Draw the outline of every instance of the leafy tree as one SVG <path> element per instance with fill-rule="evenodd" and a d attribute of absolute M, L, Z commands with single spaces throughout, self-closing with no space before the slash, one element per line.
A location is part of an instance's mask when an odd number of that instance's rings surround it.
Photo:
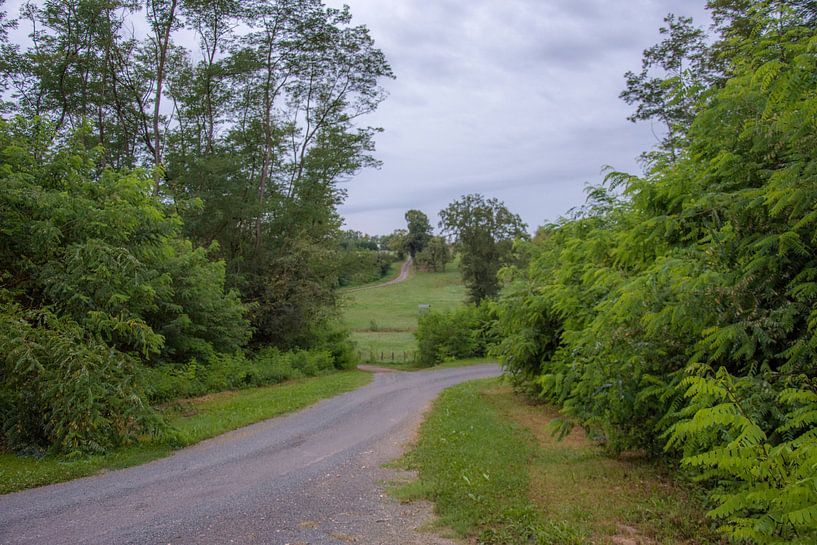
<path fill-rule="evenodd" d="M 405 213 L 405 219 L 407 223 L 407 234 L 404 242 L 409 255 L 414 259 L 419 252 L 423 251 L 431 237 L 432 228 L 426 215 L 422 211 L 416 210 L 410 210 Z"/>
<path fill-rule="evenodd" d="M 625 74 L 626 88 L 620 95 L 625 102 L 637 105 L 637 109 L 628 119 L 634 122 L 644 120 L 656 120 L 662 124 L 665 133 L 658 148 L 671 160 L 676 160 L 703 93 L 716 75 L 704 31 L 694 26 L 691 18 L 669 14 L 664 19 L 666 26 L 659 30 L 666 39 L 644 51 L 641 73 L 629 72 Z"/>
<path fill-rule="evenodd" d="M 0 201 L 3 228 L 0 232 L 0 258 L 9 288 L 23 308 L 53 307 L 58 314 L 67 316 L 109 344 L 125 352 L 139 353 L 146 357 L 178 360 L 193 356 L 205 358 L 216 350 L 235 351 L 245 344 L 249 334 L 245 308 L 234 291 L 225 291 L 225 265 L 208 259 L 206 252 L 181 238 L 179 217 L 166 212 L 161 203 L 149 194 L 144 173 L 97 168 L 100 151 L 83 148 L 84 133 L 62 145 L 54 141 L 54 133 L 41 123 L 17 121 L 11 124 L 0 121 L 0 148 L 6 169 L 0 174 L 4 188 Z"/>
<path fill-rule="evenodd" d="M 452 257 L 450 249 L 448 244 L 444 237 L 431 237 L 426 246 L 417 256 L 417 262 L 418 266 L 425 270 L 436 272 L 444 272 L 446 264 L 451 261 Z"/>
<path fill-rule="evenodd" d="M 512 213 L 496 198 L 486 199 L 480 194 L 469 194 L 454 202 L 440 212 L 440 226 L 445 234 L 453 235 L 461 255 L 461 270 L 471 301 L 478 303 L 485 298 L 495 297 L 500 289 L 496 273 L 510 259 L 513 240 L 526 237 L 526 226 L 518 215 Z"/>
<path fill-rule="evenodd" d="M 406 239 L 408 234 L 406 230 L 402 229 L 398 229 L 388 235 L 384 236 L 382 242 L 386 249 L 395 253 L 398 257 L 398 259 L 404 260 L 406 248 Z"/>
<path fill-rule="evenodd" d="M 333 254 L 340 221 L 336 209 L 345 196 L 337 181 L 377 163 L 372 156 L 377 129 L 359 125 L 358 118 L 376 109 L 385 96 L 378 80 L 393 75 L 382 53 L 375 47 L 366 27 L 352 25 L 349 9 L 328 9 L 318 0 L 233 1 L 159 0 L 143 3 L 132 1 L 65 0 L 26 4 L 22 12 L 33 28 L 30 45 L 5 47 L 1 71 L 7 70 L 10 93 L 17 103 L 16 113 L 50 122 L 62 138 L 90 123 L 93 131 L 82 131 L 85 147 L 102 146 L 100 164 L 117 168 L 145 167 L 153 176 L 155 190 L 182 217 L 185 236 L 225 260 L 227 284 L 240 290 L 242 299 L 254 304 L 255 342 L 291 344 L 286 327 L 272 326 L 279 321 L 307 328 L 333 311 L 338 272 Z M 201 54 L 196 56 L 174 40 L 183 26 L 198 38 Z M 284 271 L 288 282 L 272 292 L 267 279 Z M 139 40 L 128 30 L 136 25 L 149 29 L 146 36 Z M 299 269 L 292 269 L 291 251 L 300 254 Z M 282 299 L 305 304 L 303 309 L 281 304 Z M 306 303 L 312 299 L 327 306 L 319 310 Z M 306 330 L 297 330 L 291 337 L 307 338 Z M 307 290 L 293 298 L 292 290 Z"/>

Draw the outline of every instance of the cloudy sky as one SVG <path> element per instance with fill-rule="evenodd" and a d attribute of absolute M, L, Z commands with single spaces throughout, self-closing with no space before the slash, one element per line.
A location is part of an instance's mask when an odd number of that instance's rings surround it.
<path fill-rule="evenodd" d="M 603 166 L 639 173 L 636 157 L 657 142 L 649 123 L 633 124 L 626 120 L 632 109 L 618 98 L 624 84 L 623 73 L 640 68 L 642 50 L 660 41 L 658 30 L 667 12 L 692 16 L 698 23 L 709 24 L 702 0 L 330 0 L 328 5 L 350 4 L 355 23 L 368 26 L 375 40 L 389 60 L 398 79 L 384 84 L 391 95 L 366 122 L 386 130 L 377 138 L 377 156 L 383 163 L 382 169 L 365 171 L 346 183 L 348 200 L 341 210 L 348 228 L 381 235 L 405 226 L 403 212 L 414 207 L 427 213 L 436 225 L 438 211 L 463 194 L 476 192 L 501 199 L 534 229 L 584 202 L 584 184 L 601 182 Z"/>

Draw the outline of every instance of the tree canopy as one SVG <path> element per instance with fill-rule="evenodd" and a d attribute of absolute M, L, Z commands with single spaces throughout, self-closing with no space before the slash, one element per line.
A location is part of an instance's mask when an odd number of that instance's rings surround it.
<path fill-rule="evenodd" d="M 409 254 L 413 258 L 426 247 L 432 235 L 432 227 L 426 214 L 419 210 L 412 209 L 405 213 L 405 219 L 407 223 L 407 234 L 404 243 Z"/>
<path fill-rule="evenodd" d="M 471 300 L 477 304 L 484 298 L 495 297 L 499 290 L 497 273 L 510 256 L 513 240 L 526 237 L 526 225 L 519 216 L 510 212 L 503 203 L 494 198 L 487 199 L 479 194 L 470 194 L 462 197 L 440 212 L 440 226 L 444 234 L 452 236 L 461 254 L 460 268 Z"/>
<path fill-rule="evenodd" d="M 338 207 L 346 195 L 339 182 L 377 162 L 372 155 L 377 129 L 361 121 L 385 99 L 381 81 L 393 73 L 365 26 L 354 25 L 349 8 L 328 8 L 319 0 L 110 0 L 45 0 L 24 3 L 16 20 L 0 10 L 0 272 L 0 345 L 4 354 L 0 403 L 7 446 L 100 451 L 162 426 L 144 402 L 146 369 L 205 366 L 232 357 L 245 364 L 241 351 L 272 346 L 282 349 L 313 349 L 344 359 L 348 347 L 337 317 L 336 290 L 345 274 Z M 10 42 L 8 30 L 16 24 L 29 31 L 28 41 Z M 389 265 L 372 251 L 371 268 L 380 273 Z M 197 47 L 187 48 L 178 37 L 183 32 L 196 37 Z M 83 389 L 81 381 L 90 377 L 95 387 Z"/>

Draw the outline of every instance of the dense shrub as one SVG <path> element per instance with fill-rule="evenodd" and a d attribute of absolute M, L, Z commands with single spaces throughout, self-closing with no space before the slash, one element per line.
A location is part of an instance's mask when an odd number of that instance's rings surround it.
<path fill-rule="evenodd" d="M 238 353 L 232 355 L 220 354 L 213 357 L 205 364 L 193 359 L 184 365 L 162 365 L 155 368 L 146 368 L 141 371 L 142 380 L 146 385 L 146 393 L 151 402 L 163 402 L 175 399 L 197 396 L 220 391 L 270 385 L 294 379 L 315 376 L 336 370 L 335 360 L 332 354 L 326 351 L 303 351 L 281 352 L 272 347 L 261 351 L 251 358 Z"/>
<path fill-rule="evenodd" d="M 97 165 L 101 150 L 84 148 L 82 130 L 66 141 L 58 140 L 43 121 L 0 121 L 0 276 L 3 306 L 0 351 L 3 357 L 1 398 L 5 441 L 12 449 L 49 448 L 58 452 L 98 452 L 136 440 L 140 435 L 161 432 L 162 422 L 146 405 L 139 377 L 143 362 L 151 363 L 216 358 L 218 353 L 238 350 L 250 338 L 246 310 L 235 292 L 225 290 L 225 264 L 208 260 L 206 250 L 194 247 L 180 236 L 180 221 L 151 191 L 151 181 L 143 171 L 112 170 Z"/>
<path fill-rule="evenodd" d="M 802 544 L 817 542 L 817 239 L 817 47 L 813 8 L 795 8 L 800 2 L 749 2 L 744 13 L 738 8 L 720 23 L 740 14 L 740 19 L 716 48 L 715 54 L 737 53 L 724 76 L 708 88 L 689 128 L 669 153 L 654 153 L 644 178 L 611 173 L 607 186 L 592 189 L 587 205 L 559 223 L 541 228 L 534 242 L 526 246 L 530 265 L 504 273 L 508 286 L 499 305 L 498 329 L 505 337 L 498 350 L 505 367 L 519 384 L 553 402 L 615 452 L 639 448 L 655 456 L 670 454 L 711 489 L 714 508 L 710 513 L 735 543 Z"/>
<path fill-rule="evenodd" d="M 391 268 L 392 263 L 396 261 L 397 257 L 394 253 L 369 250 L 356 249 L 338 252 L 338 283 L 341 287 L 358 285 L 377 281 L 387 275 Z"/>
<path fill-rule="evenodd" d="M 485 356 L 490 346 L 495 341 L 492 331 L 493 314 L 489 303 L 485 302 L 479 306 L 469 306 L 449 312 L 428 311 L 422 314 L 418 320 L 418 326 L 415 336 L 418 342 L 418 360 L 423 364 L 432 365 L 451 360 Z"/>
<path fill-rule="evenodd" d="M 0 259 L 12 297 L 25 308 L 51 307 L 57 315 L 67 316 L 103 342 L 124 352 L 133 352 L 156 359 L 178 361 L 192 356 L 205 358 L 217 351 L 232 351 L 243 345 L 249 337 L 246 310 L 234 292 L 224 290 L 224 263 L 208 261 L 205 250 L 195 248 L 180 236 L 181 221 L 151 193 L 152 181 L 143 171 L 118 171 L 97 166 L 101 151 L 83 147 L 82 131 L 66 143 L 58 141 L 44 122 L 0 121 L 0 187 Z"/>
<path fill-rule="evenodd" d="M 63 453 L 102 452 L 110 448 L 134 442 L 143 434 L 156 434 L 165 429 L 162 420 L 146 403 L 136 369 L 139 365 L 132 358 L 99 342 L 69 318 L 60 318 L 48 311 L 24 311 L 9 303 L 0 315 L 0 408 L 6 445 L 15 450 L 47 450 Z"/>

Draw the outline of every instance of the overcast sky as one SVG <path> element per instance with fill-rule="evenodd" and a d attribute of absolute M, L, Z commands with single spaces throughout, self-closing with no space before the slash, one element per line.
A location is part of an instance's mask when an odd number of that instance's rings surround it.
<path fill-rule="evenodd" d="M 327 0 L 328 5 L 349 4 L 356 24 L 365 24 L 391 64 L 398 79 L 384 83 L 391 96 L 364 122 L 385 129 L 377 138 L 377 157 L 384 163 L 381 169 L 364 171 L 345 184 L 349 196 L 341 211 L 348 228 L 379 235 L 405 226 L 404 211 L 414 208 L 427 212 L 436 227 L 438 211 L 463 194 L 477 192 L 501 200 L 528 223 L 531 231 L 584 202 L 584 186 L 601 182 L 603 166 L 640 173 L 636 158 L 657 142 L 649 123 L 633 124 L 626 119 L 633 109 L 619 99 L 626 70 L 639 70 L 642 51 L 660 40 L 658 30 L 667 12 L 692 16 L 696 22 L 709 25 L 702 0 Z"/>

